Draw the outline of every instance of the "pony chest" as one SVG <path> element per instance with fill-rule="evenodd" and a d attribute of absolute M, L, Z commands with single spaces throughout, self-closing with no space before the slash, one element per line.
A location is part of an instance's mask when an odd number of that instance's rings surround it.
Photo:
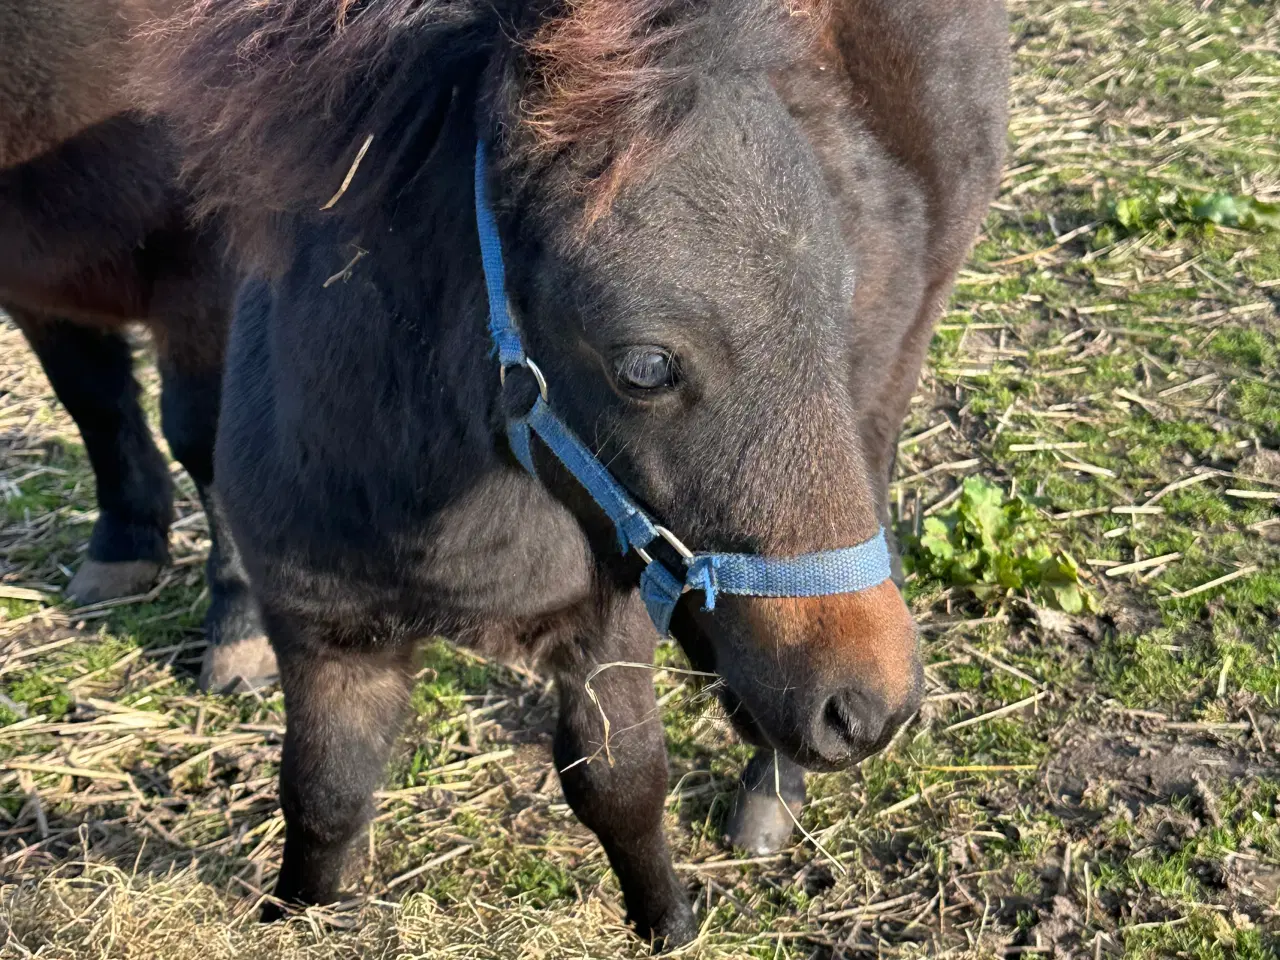
<path fill-rule="evenodd" d="M 412 539 L 414 586 L 422 599 L 453 616 L 526 619 L 549 615 L 584 602 L 593 591 L 593 565 L 589 546 L 573 516 L 529 478 L 510 470 L 499 470 L 482 477 L 463 494 L 433 514 Z"/>

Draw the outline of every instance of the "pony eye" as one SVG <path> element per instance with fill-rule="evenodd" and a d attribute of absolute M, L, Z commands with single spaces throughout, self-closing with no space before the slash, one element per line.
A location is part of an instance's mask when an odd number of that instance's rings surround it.
<path fill-rule="evenodd" d="M 615 363 L 615 371 L 620 382 L 629 387 L 640 390 L 651 391 L 673 386 L 677 377 L 675 358 L 667 351 L 658 347 L 641 347 L 632 349 L 621 356 Z"/>

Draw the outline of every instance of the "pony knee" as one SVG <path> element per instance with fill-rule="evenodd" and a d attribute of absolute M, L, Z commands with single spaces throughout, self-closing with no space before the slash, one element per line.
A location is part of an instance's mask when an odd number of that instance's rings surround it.
<path fill-rule="evenodd" d="M 611 736 L 608 746 L 579 736 L 562 724 L 553 744 L 553 757 L 566 800 L 582 823 L 594 832 L 620 839 L 647 835 L 660 828 L 666 795 L 668 772 L 665 750 L 658 727 L 657 736 L 645 734 L 642 727 Z"/>

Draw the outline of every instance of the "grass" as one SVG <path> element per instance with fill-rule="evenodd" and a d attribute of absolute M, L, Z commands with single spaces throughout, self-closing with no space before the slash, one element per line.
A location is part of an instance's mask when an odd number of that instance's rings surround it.
<path fill-rule="evenodd" d="M 803 823 L 840 865 L 801 842 L 777 857 L 732 866 L 717 842 L 744 750 L 678 673 L 656 672 L 671 760 L 669 832 L 704 933 L 688 956 L 730 958 L 1108 956 L 1245 960 L 1280 957 L 1280 499 L 1280 315 L 1280 233 L 1215 224 L 1177 196 L 1280 200 L 1280 14 L 1268 3 L 1026 0 L 1013 4 L 1015 73 L 1010 157 L 1004 187 L 938 333 L 905 435 L 943 428 L 902 446 L 896 520 L 909 539 L 971 473 L 1024 500 L 1039 542 L 1074 559 L 1097 609 L 1065 614 L 1028 589 L 972 591 L 948 580 L 943 565 L 920 564 L 907 589 L 924 634 L 929 700 L 891 750 L 846 773 L 814 777 Z M 348 878 L 353 902 L 263 930 L 251 909 L 271 882 L 282 844 L 274 781 L 284 718 L 281 697 L 202 697 L 189 673 L 201 654 L 203 523 L 189 483 L 179 471 L 175 564 L 153 596 L 121 606 L 75 611 L 29 599 L 0 599 L 0 821 L 0 957 L 628 957 L 647 953 L 621 926 L 620 896 L 596 841 L 569 813 L 547 761 L 555 697 L 539 676 L 435 644 L 425 650 L 414 714 Z M 92 482 L 79 440 L 13 328 L 4 328 L 0 404 L 3 585 L 42 589 L 64 584 L 93 518 Z M 1107 571 L 1168 553 L 1177 558 L 1112 577 Z M 658 662 L 680 667 L 679 654 L 664 648 Z M 978 465 L 907 477 L 970 459 Z"/>

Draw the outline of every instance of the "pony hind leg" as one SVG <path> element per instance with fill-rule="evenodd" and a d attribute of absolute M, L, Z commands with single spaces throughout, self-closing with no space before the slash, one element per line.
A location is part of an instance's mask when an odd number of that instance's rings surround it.
<path fill-rule="evenodd" d="M 11 307 L 7 309 L 35 352 L 55 392 L 78 427 L 95 474 L 99 514 L 92 531 L 86 558 L 66 589 L 66 599 L 78 606 L 146 591 L 168 560 L 168 531 L 172 514 L 172 485 L 165 459 L 156 446 L 139 403 L 139 388 L 133 376 L 130 346 L 120 331 L 88 326 L 45 314 Z"/>
<path fill-rule="evenodd" d="M 200 688 L 216 692 L 247 692 L 271 684 L 278 678 L 276 661 L 265 632 L 242 558 L 221 504 L 214 479 L 214 452 L 220 403 L 226 317 L 216 310 L 204 315 L 185 316 L 153 323 L 162 383 L 161 414 L 163 431 L 172 453 L 195 482 L 211 535 L 206 574 L 211 599 L 204 623 L 208 644 L 200 677 Z"/>
<path fill-rule="evenodd" d="M 614 641 L 623 636 L 621 645 L 607 651 L 590 649 L 591 658 L 556 670 L 561 710 L 552 753 L 566 799 L 580 821 L 597 835 L 620 882 L 630 922 L 642 938 L 652 941 L 656 949 L 670 949 L 692 940 L 698 932 L 686 891 L 674 872 L 663 823 L 668 776 L 663 730 L 650 672 L 629 667 L 607 668 L 590 681 L 594 702 L 585 685 L 595 665 L 611 661 L 651 662 L 656 638 L 639 601 L 629 603 L 606 631 Z M 604 716 L 610 721 L 607 743 Z"/>
<path fill-rule="evenodd" d="M 412 643 L 376 647 L 372 637 L 363 645 L 343 631 L 290 618 L 268 617 L 277 651 L 288 719 L 280 775 L 280 799 L 286 823 L 286 838 L 275 896 L 284 903 L 300 905 L 333 902 L 337 897 L 348 846 L 367 820 L 371 798 L 406 713 L 412 684 Z M 272 904 L 263 910 L 263 920 L 278 919 L 283 909 Z"/>

